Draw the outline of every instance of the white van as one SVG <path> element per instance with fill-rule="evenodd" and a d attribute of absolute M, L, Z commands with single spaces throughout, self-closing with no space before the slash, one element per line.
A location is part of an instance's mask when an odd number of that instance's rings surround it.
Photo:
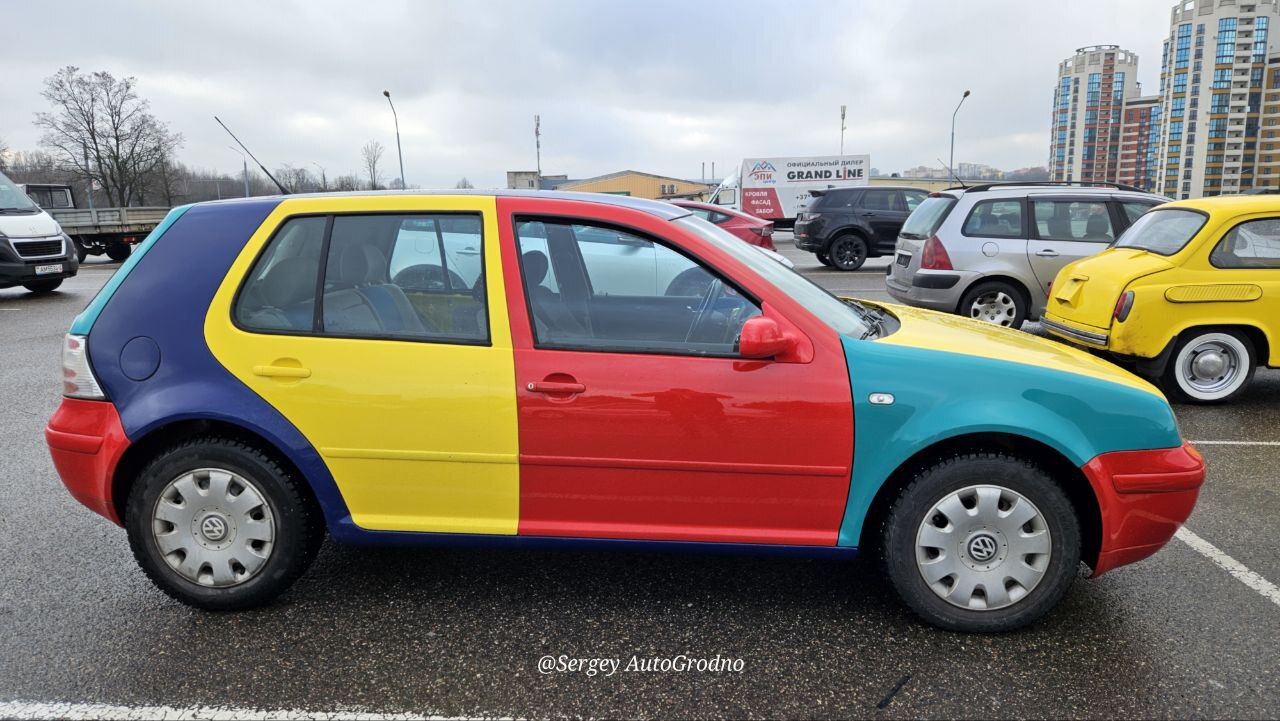
<path fill-rule="evenodd" d="M 0 288 L 19 286 L 36 293 L 50 292 L 58 287 L 64 279 L 75 275 L 78 270 L 78 260 L 69 237 L 63 233 L 58 223 L 36 204 L 8 177 L 0 172 Z"/>
<path fill-rule="evenodd" d="M 708 202 L 723 206 L 767 220 L 773 220 L 780 227 L 789 227 L 812 198 L 809 191 L 869 185 L 870 155 L 761 158 L 745 158 L 740 168 L 722 182 Z"/>

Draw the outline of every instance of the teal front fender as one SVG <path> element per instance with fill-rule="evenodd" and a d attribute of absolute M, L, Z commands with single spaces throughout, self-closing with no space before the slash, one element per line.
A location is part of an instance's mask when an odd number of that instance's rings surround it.
<path fill-rule="evenodd" d="M 915 454 L 945 439 L 980 433 L 1001 433 L 1028 438 L 1055 449 L 1078 467 L 1099 454 L 1114 451 L 1177 447 L 1181 441 L 1172 410 L 1162 397 L 1133 387 L 1063 370 L 971 355 L 844 338 L 854 404 L 855 450 L 849 494 L 837 544 L 857 547 L 870 504 L 892 473 Z M 872 393 L 892 394 L 892 404 L 873 404 L 868 400 Z"/>

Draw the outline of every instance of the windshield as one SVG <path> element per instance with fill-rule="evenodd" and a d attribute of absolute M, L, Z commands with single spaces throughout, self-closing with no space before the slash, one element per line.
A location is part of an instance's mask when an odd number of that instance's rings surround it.
<path fill-rule="evenodd" d="M 791 297 L 838 333 L 857 338 L 867 335 L 870 328 L 858 306 L 851 306 L 797 272 L 774 260 L 715 225 L 694 216 L 685 216 L 672 221 L 692 231 L 734 257 L 769 282 Z"/>
<path fill-rule="evenodd" d="M 1125 231 L 1115 243 L 1115 247 L 1140 249 L 1167 256 L 1177 253 L 1195 236 L 1207 220 L 1207 216 L 1198 212 L 1175 208 L 1165 209 L 1155 208 L 1141 216 Z"/>
<path fill-rule="evenodd" d="M 952 207 L 956 202 L 955 198 L 947 195 L 929 196 L 913 211 L 904 224 L 899 234 L 901 237 L 917 240 L 925 240 L 936 232 Z"/>
<path fill-rule="evenodd" d="M 4 174 L 0 173 L 0 212 L 12 211 L 25 212 L 39 212 L 39 207 L 27 197 L 17 185 Z"/>

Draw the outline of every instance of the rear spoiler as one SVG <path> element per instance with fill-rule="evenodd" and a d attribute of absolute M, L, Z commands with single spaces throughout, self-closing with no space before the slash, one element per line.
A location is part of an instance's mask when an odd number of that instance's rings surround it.
<path fill-rule="evenodd" d="M 808 191 L 811 196 L 816 197 L 820 197 L 828 191 L 825 189 L 810 189 Z"/>

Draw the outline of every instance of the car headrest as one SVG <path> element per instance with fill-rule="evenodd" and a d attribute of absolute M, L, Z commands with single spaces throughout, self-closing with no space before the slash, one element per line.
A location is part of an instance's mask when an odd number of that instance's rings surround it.
<path fill-rule="evenodd" d="M 314 296 L 319 265 L 316 258 L 300 256 L 284 259 L 272 266 L 265 276 L 260 286 L 263 300 L 272 307 L 283 309 L 310 298 Z"/>
<path fill-rule="evenodd" d="M 529 286 L 534 286 L 539 285 L 546 276 L 549 266 L 549 261 L 545 254 L 540 251 L 532 250 L 522 254 L 521 263 L 525 275 L 526 281 Z"/>
<path fill-rule="evenodd" d="M 344 248 L 338 259 L 336 278 L 340 284 L 351 286 L 359 285 L 370 282 L 377 283 L 384 283 L 388 281 L 388 264 L 386 258 L 377 247 L 364 243 L 355 243 Z"/>

